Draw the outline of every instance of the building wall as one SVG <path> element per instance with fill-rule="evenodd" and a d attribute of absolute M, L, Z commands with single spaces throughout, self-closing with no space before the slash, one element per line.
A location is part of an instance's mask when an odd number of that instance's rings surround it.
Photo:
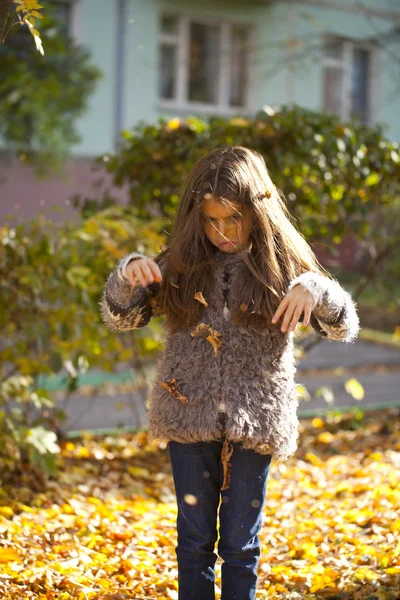
<path fill-rule="evenodd" d="M 92 55 L 92 61 L 102 70 L 103 76 L 89 100 L 87 109 L 84 115 L 77 123 L 79 133 L 82 138 L 81 142 L 75 149 L 75 153 L 79 155 L 95 155 L 112 150 L 114 143 L 115 85 L 116 65 L 117 14 L 115 0 L 78 0 L 74 14 L 73 32 L 79 41 L 89 49 Z"/>
<path fill-rule="evenodd" d="M 80 40 L 88 46 L 93 55 L 93 60 L 103 69 L 104 77 L 89 103 L 88 110 L 79 122 L 82 141 L 74 150 L 77 155 L 95 155 L 112 149 L 121 129 L 131 127 L 140 121 L 154 122 L 159 116 L 184 116 L 188 111 L 163 109 L 158 98 L 158 57 L 159 15 L 165 9 L 175 9 L 183 14 L 250 24 L 254 27 L 254 51 L 250 54 L 254 85 L 253 109 L 256 110 L 266 104 L 276 105 L 294 102 L 314 110 L 321 110 L 323 105 L 321 54 L 315 47 L 325 34 L 335 34 L 356 39 L 377 35 L 400 23 L 400 3 L 396 0 L 364 0 L 363 7 L 348 0 L 316 0 L 264 2 L 236 0 L 204 0 L 197 2 L 186 0 L 79 0 L 75 26 Z M 396 91 L 400 83 L 398 64 L 394 56 L 400 57 L 400 36 L 381 52 L 375 75 L 376 101 L 375 120 L 388 123 L 387 136 L 400 141 L 400 121 L 397 117 L 400 105 Z M 295 52 L 286 42 L 297 35 L 305 44 Z M 314 52 L 307 49 L 310 44 L 314 45 Z M 289 57 L 296 57 L 292 63 Z"/>
<path fill-rule="evenodd" d="M 361 40 L 365 38 L 382 36 L 397 24 L 400 30 L 400 2 L 392 0 L 362 2 L 364 6 L 372 8 L 370 14 L 346 0 L 330 2 L 321 0 L 320 5 L 326 4 L 329 8 L 317 6 L 318 1 L 295 5 L 290 14 L 293 32 L 303 40 L 312 40 L 322 34 L 331 34 Z M 400 32 L 397 39 L 378 52 L 378 58 L 373 77 L 375 121 L 388 124 L 386 135 L 393 140 L 400 141 L 400 121 L 398 117 L 400 109 L 400 74 L 399 70 L 400 56 Z M 323 105 L 323 88 L 321 62 L 321 55 L 309 53 L 309 57 L 298 68 L 294 68 L 294 102 L 314 110 L 320 110 Z M 338 9 L 342 7 L 347 8 L 346 12 Z"/>
<path fill-rule="evenodd" d="M 103 0 L 74 0 L 72 34 L 91 51 L 94 62 L 103 70 L 103 78 L 89 101 L 88 109 L 77 125 L 83 140 L 75 148 L 75 159 L 67 165 L 65 177 L 40 182 L 36 180 L 33 171 L 16 160 L 6 163 L 0 162 L 0 220 L 4 220 L 7 214 L 20 220 L 44 212 L 57 221 L 64 216 L 75 217 L 70 198 L 77 193 L 97 196 L 93 185 L 100 177 L 91 171 L 91 157 L 115 149 L 115 142 L 121 129 L 131 127 L 140 121 L 154 122 L 159 116 L 184 116 L 185 111 L 161 109 L 158 94 L 158 55 L 159 17 L 162 10 L 174 8 L 188 15 L 251 24 L 254 29 L 253 49 L 250 62 L 254 87 L 252 106 L 255 110 L 263 106 L 296 103 L 319 111 L 322 107 L 321 55 L 304 52 L 304 59 L 291 64 L 285 51 L 291 55 L 293 49 L 286 43 L 296 35 L 306 42 L 328 33 L 359 38 L 389 29 L 400 22 L 400 0 L 363 0 L 364 10 L 350 0 L 314 0 L 265 2 L 253 0 Z M 377 88 L 377 120 L 389 123 L 387 136 L 400 141 L 399 97 L 400 79 L 398 63 L 392 56 L 400 57 L 400 41 L 399 37 L 381 55 Z M 116 190 L 118 197 L 125 199 L 124 191 Z"/>

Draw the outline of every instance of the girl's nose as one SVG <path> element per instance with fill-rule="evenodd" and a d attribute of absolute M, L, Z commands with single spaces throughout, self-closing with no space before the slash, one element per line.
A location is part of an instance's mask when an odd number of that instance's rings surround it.
<path fill-rule="evenodd" d="M 224 222 L 220 222 L 218 225 L 218 230 L 221 236 L 226 236 L 226 224 Z"/>

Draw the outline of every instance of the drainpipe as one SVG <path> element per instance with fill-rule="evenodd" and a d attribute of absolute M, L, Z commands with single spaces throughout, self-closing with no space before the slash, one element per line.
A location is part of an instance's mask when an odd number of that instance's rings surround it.
<path fill-rule="evenodd" d="M 114 145 L 118 147 L 120 140 L 120 132 L 123 127 L 124 95 L 125 54 L 126 50 L 126 23 L 127 5 L 126 0 L 117 0 L 117 12 L 116 35 L 116 60 L 115 71 L 114 120 Z"/>

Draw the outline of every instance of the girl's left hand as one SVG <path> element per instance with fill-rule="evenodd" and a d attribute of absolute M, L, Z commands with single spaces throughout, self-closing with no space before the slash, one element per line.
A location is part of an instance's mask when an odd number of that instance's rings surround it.
<path fill-rule="evenodd" d="M 281 328 L 282 333 L 286 331 L 290 322 L 289 331 L 294 331 L 301 315 L 304 311 L 303 325 L 308 325 L 309 323 L 311 313 L 315 305 L 314 299 L 310 292 L 298 284 L 286 294 L 280 303 L 272 319 L 272 323 L 276 323 L 282 314 L 286 312 Z"/>

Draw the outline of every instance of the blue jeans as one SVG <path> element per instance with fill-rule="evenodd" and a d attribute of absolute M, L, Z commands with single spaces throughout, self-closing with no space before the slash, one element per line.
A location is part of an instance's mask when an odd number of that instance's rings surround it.
<path fill-rule="evenodd" d="M 217 516 L 221 493 L 222 500 L 219 510 L 220 538 L 218 544 L 218 554 L 223 560 L 221 568 L 222 589 L 221 600 L 254 600 L 256 593 L 260 545 L 258 534 L 262 525 L 262 514 L 272 454 L 261 455 L 252 450 L 242 449 L 240 442 L 231 442 L 234 449 L 230 459 L 231 469 L 229 488 L 223 491 L 223 466 L 221 460 L 221 452 L 225 436 L 217 441 L 189 443 L 168 442 L 178 508 L 177 527 L 178 543 L 176 549 L 178 572 L 179 600 L 215 600 L 215 563 L 218 556 L 213 552 L 217 537 Z"/>

